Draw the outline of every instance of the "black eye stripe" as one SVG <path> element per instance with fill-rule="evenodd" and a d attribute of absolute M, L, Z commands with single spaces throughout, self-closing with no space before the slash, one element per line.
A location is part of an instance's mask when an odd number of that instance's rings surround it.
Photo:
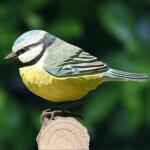
<path fill-rule="evenodd" d="M 37 42 L 39 43 L 32 44 L 21 49 L 16 52 L 15 54 L 18 56 L 21 54 L 22 54 L 30 50 L 31 47 L 34 47 L 42 43 L 43 42 Z"/>

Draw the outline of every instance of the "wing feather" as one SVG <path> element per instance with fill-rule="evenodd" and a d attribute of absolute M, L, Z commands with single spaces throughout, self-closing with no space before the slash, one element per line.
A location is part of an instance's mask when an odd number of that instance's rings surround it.
<path fill-rule="evenodd" d="M 79 48 L 67 43 L 66 48 L 63 44 L 63 50 L 60 46 L 60 50 L 58 47 L 55 52 L 50 51 L 49 53 L 49 57 L 47 57 L 44 63 L 44 69 L 49 73 L 55 76 L 61 77 L 72 76 L 85 75 L 89 74 L 92 75 L 98 73 L 104 72 L 108 70 L 108 68 L 106 64 L 100 61 L 98 61 L 96 57 L 91 55 L 83 50 Z M 58 49 L 58 53 L 57 50 L 57 49 Z M 61 54 L 60 52 L 61 50 Z M 68 46 L 69 45 L 71 46 Z"/>

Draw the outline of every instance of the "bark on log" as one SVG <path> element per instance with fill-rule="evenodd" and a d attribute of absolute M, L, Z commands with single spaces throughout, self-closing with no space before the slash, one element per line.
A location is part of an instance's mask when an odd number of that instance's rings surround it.
<path fill-rule="evenodd" d="M 42 127 L 37 137 L 38 150 L 88 150 L 89 148 L 89 142 L 90 138 L 88 134 L 87 129 L 78 121 L 75 118 L 71 117 L 57 117 L 53 120 L 47 120 L 46 123 L 43 123 Z"/>

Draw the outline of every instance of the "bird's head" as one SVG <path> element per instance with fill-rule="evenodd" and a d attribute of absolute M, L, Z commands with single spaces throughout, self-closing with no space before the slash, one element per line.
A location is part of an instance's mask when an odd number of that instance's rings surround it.
<path fill-rule="evenodd" d="M 7 59 L 17 59 L 22 63 L 24 64 L 39 60 L 43 54 L 46 48 L 55 41 L 56 37 L 52 35 L 45 31 L 39 30 L 32 30 L 27 32 L 26 32 L 17 38 L 13 45 L 12 50 L 13 51 L 4 58 Z"/>

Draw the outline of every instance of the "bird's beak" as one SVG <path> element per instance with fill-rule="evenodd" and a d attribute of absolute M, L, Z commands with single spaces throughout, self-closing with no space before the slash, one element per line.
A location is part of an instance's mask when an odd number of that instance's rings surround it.
<path fill-rule="evenodd" d="M 17 55 L 14 53 L 12 52 L 6 56 L 5 59 L 15 59 Z"/>

